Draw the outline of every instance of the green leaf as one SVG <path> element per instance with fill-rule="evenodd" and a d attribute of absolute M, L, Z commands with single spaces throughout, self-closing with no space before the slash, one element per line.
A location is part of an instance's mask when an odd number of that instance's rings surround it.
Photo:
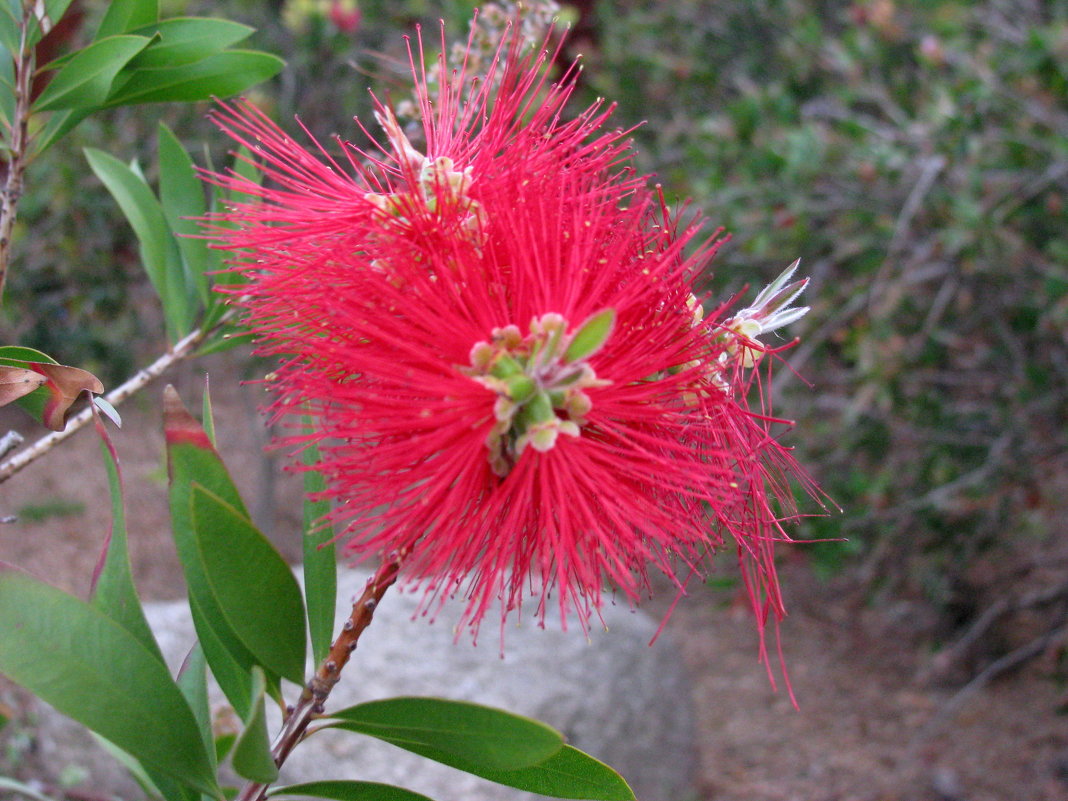
<path fill-rule="evenodd" d="M 69 109 L 51 114 L 40 132 L 35 135 L 31 141 L 33 157 L 39 156 L 94 112 L 97 108 L 80 108 L 76 109 Z"/>
<path fill-rule="evenodd" d="M 275 548 L 247 517 L 212 492 L 192 482 L 192 517 L 195 540 L 211 591 L 227 622 L 257 662 L 272 672 L 299 684 L 303 684 L 305 665 L 305 641 L 304 609 L 299 587 L 291 571 Z"/>
<path fill-rule="evenodd" d="M 29 347 L 13 345 L 8 345 L 4 346 L 0 346 L 0 364 L 10 364 L 14 365 L 18 363 L 33 362 L 57 364 L 54 359 L 41 351 Z"/>
<path fill-rule="evenodd" d="M 464 771 L 510 787 L 556 798 L 585 799 L 592 801 L 634 801 L 635 797 L 630 787 L 618 773 L 602 762 L 566 744 L 554 755 L 539 764 L 519 769 L 499 771 L 487 770 L 447 755 L 434 756 L 424 753 L 423 755 Z"/>
<path fill-rule="evenodd" d="M 177 243 L 188 274 L 192 277 L 201 301 L 206 308 L 212 301 L 209 278 L 207 272 L 216 266 L 207 241 L 199 236 L 201 232 L 197 219 L 203 217 L 208 210 L 202 182 L 198 177 L 192 160 L 172 132 L 164 123 L 160 122 L 159 131 L 160 198 L 164 215 L 171 231 L 175 233 Z"/>
<path fill-rule="evenodd" d="M 108 189 L 119 205 L 138 238 L 143 265 L 162 302 L 170 339 L 174 341 L 190 331 L 191 311 L 180 252 L 160 204 L 144 180 L 132 169 L 108 154 L 92 148 L 86 148 L 84 152 L 92 170 Z"/>
<path fill-rule="evenodd" d="M 215 745 L 216 759 L 221 763 L 231 751 L 238 735 L 232 733 L 224 733 L 215 738 Z"/>
<path fill-rule="evenodd" d="M 233 162 L 230 168 L 235 175 L 252 185 L 258 187 L 262 186 L 263 180 L 263 171 L 257 167 L 257 161 L 254 154 L 246 146 L 242 145 L 234 153 Z M 228 193 L 225 205 L 231 205 L 258 202 L 260 198 L 258 194 L 246 193 L 232 187 Z"/>
<path fill-rule="evenodd" d="M 601 349 L 610 335 L 615 321 L 615 309 L 607 308 L 596 313 L 587 318 L 573 335 L 564 357 L 565 362 L 572 362 L 586 358 L 592 355 Z"/>
<path fill-rule="evenodd" d="M 251 27 L 225 19 L 187 17 L 167 19 L 129 32 L 150 37 L 158 33 L 161 38 L 138 56 L 131 66 L 137 69 L 160 68 L 174 68 L 193 63 L 214 55 L 249 37 L 255 31 Z"/>
<path fill-rule="evenodd" d="M 111 37 L 94 42 L 76 53 L 61 67 L 33 105 L 33 111 L 47 111 L 68 108 L 95 108 L 104 102 L 111 89 L 112 83 L 118 73 L 136 54 L 145 49 L 150 41 L 148 37 L 123 35 Z"/>
<path fill-rule="evenodd" d="M 131 776 L 149 798 L 154 799 L 163 798 L 169 801 L 202 801 L 202 794 L 157 771 L 147 769 L 136 759 L 104 738 L 94 734 L 96 740 Z"/>
<path fill-rule="evenodd" d="M 206 661 L 201 643 L 197 642 L 190 651 L 179 671 L 176 682 L 192 711 L 197 722 L 209 756 L 215 757 L 214 739 L 207 685 Z M 216 764 L 213 758 L 212 763 L 214 769 Z"/>
<path fill-rule="evenodd" d="M 46 354 L 35 349 L 22 346 L 0 346 L 0 366 L 28 369 L 36 373 L 30 365 L 36 364 L 56 364 L 55 360 Z M 14 398 L 15 402 L 28 414 L 34 419 L 43 422 L 50 395 L 49 389 L 42 384 L 35 389 L 28 393 Z"/>
<path fill-rule="evenodd" d="M 329 726 L 370 735 L 419 754 L 438 753 L 458 758 L 488 770 L 505 770 L 527 767 L 541 762 L 560 750 L 563 744 L 562 734 L 541 722 L 496 709 L 467 702 L 425 697 L 399 697 L 360 704 L 332 713 Z"/>
<path fill-rule="evenodd" d="M 215 797 L 219 795 L 210 761 L 191 710 L 160 660 L 121 625 L 91 606 L 8 566 L 0 568 L 0 671 L 64 714 L 89 727 L 144 763 Z"/>
<path fill-rule="evenodd" d="M 0 1 L 0 43 L 8 52 L 5 57 L 10 58 L 12 54 L 18 51 L 20 41 L 19 26 L 19 19 L 15 16 L 20 6 L 12 4 L 10 0 L 6 2 Z"/>
<path fill-rule="evenodd" d="M 107 107 L 156 102 L 191 102 L 233 95 L 274 76 L 283 68 L 284 62 L 276 56 L 256 51 L 233 50 L 216 54 L 195 63 L 178 67 L 135 71 L 124 85 L 117 89 L 107 101 Z"/>
<path fill-rule="evenodd" d="M 209 377 L 205 373 L 205 383 L 204 392 L 202 398 L 202 423 L 205 433 L 209 440 L 213 448 L 217 448 L 217 444 L 213 411 L 210 393 L 210 388 Z"/>
<path fill-rule="evenodd" d="M 247 714 L 250 702 L 251 672 L 254 660 L 250 652 L 244 647 L 219 608 L 205 574 L 193 529 L 191 500 L 193 477 L 202 486 L 211 490 L 247 519 L 248 513 L 221 459 L 201 427 L 184 407 L 173 387 L 168 386 L 164 395 L 164 423 L 170 483 L 169 490 L 172 531 L 188 589 L 193 621 L 207 660 L 224 693 L 241 715 Z"/>
<path fill-rule="evenodd" d="M 8 134 L 10 133 L 10 126 L 15 114 L 14 67 L 14 62 L 10 50 L 0 43 L 0 120 L 6 129 Z M 5 16 L 1 11 L 0 13 L 0 28 Z M 9 147 L 9 142 L 5 141 L 4 145 Z"/>
<path fill-rule="evenodd" d="M 328 780 L 271 788 L 267 793 L 268 798 L 282 795 L 334 799 L 338 801 L 432 801 L 428 797 L 400 787 L 374 782 L 339 780 Z"/>
<path fill-rule="evenodd" d="M 234 744 L 231 761 L 233 768 L 241 776 L 254 782 L 271 783 L 278 777 L 278 769 L 271 754 L 265 711 L 264 696 L 265 689 L 264 674 L 259 667 L 253 669 L 252 707 L 244 728 Z"/>
<path fill-rule="evenodd" d="M 205 608 L 194 594 L 190 594 L 189 601 L 193 620 L 198 639 L 213 676 L 237 713 L 243 717 L 247 715 L 251 704 L 251 673 L 254 661 L 252 656 L 240 643 L 236 636 L 226 624 L 221 612 L 214 606 Z"/>
<path fill-rule="evenodd" d="M 158 0 L 112 0 L 96 34 L 96 39 L 127 32 L 145 26 L 150 26 L 158 20 L 159 14 L 159 5 Z"/>
<path fill-rule="evenodd" d="M 320 663 L 326 658 L 332 641 L 337 595 L 337 580 L 336 549 L 331 541 L 334 535 L 333 528 L 324 518 L 330 510 L 330 503 L 326 500 L 313 501 L 309 497 L 326 489 L 326 483 L 321 473 L 309 469 L 304 475 L 303 534 L 303 563 L 304 589 L 314 662 Z M 319 459 L 318 447 L 313 443 L 302 452 L 302 462 L 308 466 L 315 465 Z M 310 428 L 310 418 L 304 417 L 304 429 Z"/>
<path fill-rule="evenodd" d="M 126 520 L 120 462 L 113 444 L 99 416 L 94 414 L 95 427 L 101 439 L 101 448 L 108 480 L 111 503 L 111 528 L 106 539 L 100 562 L 94 575 L 90 593 L 90 603 L 125 629 L 164 664 L 164 659 L 147 621 L 134 584 L 127 540 Z"/>

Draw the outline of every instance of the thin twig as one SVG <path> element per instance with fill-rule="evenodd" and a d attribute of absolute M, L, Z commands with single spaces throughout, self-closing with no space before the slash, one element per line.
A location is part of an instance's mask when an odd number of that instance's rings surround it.
<path fill-rule="evenodd" d="M 118 387 L 102 397 L 116 407 L 163 373 L 173 364 L 189 356 L 207 335 L 219 326 L 209 330 L 198 328 L 181 340 L 149 366 L 141 370 Z M 0 465 L 0 484 L 85 426 L 92 418 L 92 407 L 83 410 L 68 420 L 63 430 L 54 432 L 41 438 Z"/>
<path fill-rule="evenodd" d="M 989 665 L 957 692 L 942 706 L 937 715 L 922 728 L 911 742 L 914 746 L 927 741 L 952 719 L 970 699 L 992 680 L 1005 673 L 1021 666 L 1030 660 L 1041 655 L 1048 648 L 1068 633 L 1068 626 L 1062 625 L 1036 638 L 996 660 Z"/>
<path fill-rule="evenodd" d="M 324 704 L 333 688 L 339 681 L 341 672 L 353 652 L 362 633 L 372 622 L 374 611 L 386 591 L 395 581 L 407 551 L 391 553 L 369 581 L 364 591 L 353 603 L 352 611 L 326 657 L 315 674 L 304 688 L 296 704 L 288 710 L 283 726 L 272 747 L 272 758 L 280 768 L 295 746 L 301 741 L 313 719 L 324 712 Z M 245 785 L 233 801 L 262 801 L 269 786 L 265 783 L 251 782 Z"/>
<path fill-rule="evenodd" d="M 1068 599 L 1068 581 L 1053 586 L 1026 594 L 1015 600 L 1002 598 L 990 605 L 953 644 L 939 655 L 936 669 L 938 673 L 946 674 L 953 665 L 960 663 L 999 621 L 1010 614 L 1049 606 L 1058 601 Z"/>

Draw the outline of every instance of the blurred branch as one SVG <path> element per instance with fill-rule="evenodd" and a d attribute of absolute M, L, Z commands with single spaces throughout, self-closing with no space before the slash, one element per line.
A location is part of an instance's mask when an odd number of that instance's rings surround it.
<path fill-rule="evenodd" d="M 1052 587 L 1030 593 L 1014 600 L 1002 598 L 995 602 L 969 626 L 968 630 L 951 646 L 938 655 L 936 663 L 932 671 L 935 676 L 944 675 L 955 665 L 963 661 L 988 632 L 1001 620 L 1009 614 L 1046 607 L 1060 600 L 1068 600 L 1068 581 Z"/>
<path fill-rule="evenodd" d="M 927 741 L 946 725 L 972 697 L 990 682 L 1003 674 L 1020 667 L 1043 653 L 1049 648 L 1068 634 L 1068 625 L 1064 625 L 1064 614 L 1054 628 L 991 663 L 951 697 L 913 739 L 912 744 L 917 745 Z"/>

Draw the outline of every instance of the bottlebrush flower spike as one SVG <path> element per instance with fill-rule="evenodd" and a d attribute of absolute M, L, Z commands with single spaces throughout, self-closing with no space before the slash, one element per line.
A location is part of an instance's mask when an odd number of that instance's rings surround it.
<path fill-rule="evenodd" d="M 586 626 L 610 586 L 634 603 L 647 588 L 650 568 L 662 571 L 680 586 L 727 542 L 735 546 L 760 624 L 783 613 L 772 552 L 791 507 L 788 477 L 807 480 L 769 430 L 778 421 L 745 405 L 752 378 L 723 335 L 728 309 L 696 314 L 692 285 L 717 249 L 715 238 L 702 239 L 700 219 L 682 227 L 630 166 L 624 132 L 604 128 L 610 109 L 598 103 L 568 122 L 561 116 L 577 75 L 573 66 L 552 86 L 544 79 L 552 59 L 543 51 L 525 52 L 517 35 L 507 34 L 488 75 L 475 80 L 460 70 L 428 96 L 421 45 L 412 59 L 423 128 L 405 132 L 387 107 L 377 108 L 386 141 L 376 149 L 343 144 L 344 166 L 319 147 L 303 149 L 251 105 L 225 106 L 215 116 L 221 127 L 261 157 L 266 189 L 235 175 L 213 175 L 214 181 L 260 198 L 222 214 L 212 236 L 238 256 L 234 266 L 247 281 L 232 289 L 259 341 L 259 352 L 281 362 L 270 381 L 276 416 L 313 414 L 322 463 L 350 551 L 359 557 L 408 551 L 408 580 L 426 591 L 425 609 L 457 593 L 468 599 L 463 622 L 475 630 L 492 607 L 499 604 L 502 622 L 532 592 L 541 619 L 551 602 Z M 295 434 L 284 441 L 299 446 L 309 435 Z"/>

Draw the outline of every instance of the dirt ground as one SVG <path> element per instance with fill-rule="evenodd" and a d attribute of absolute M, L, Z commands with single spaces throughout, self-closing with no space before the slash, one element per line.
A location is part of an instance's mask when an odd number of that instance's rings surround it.
<path fill-rule="evenodd" d="M 703 801 L 1053 801 L 1068 798 L 1068 701 L 1054 654 L 1047 654 L 978 691 L 954 709 L 950 704 L 959 686 L 934 686 L 921 678 L 932 657 L 921 633 L 927 628 L 922 607 L 903 602 L 875 608 L 862 602 L 843 580 L 817 582 L 801 556 L 784 564 L 783 581 L 791 613 L 782 630 L 783 649 L 800 709 L 794 710 L 785 691 L 773 692 L 756 657 L 756 641 L 749 613 L 732 592 L 697 586 L 678 606 L 670 623 L 692 678 L 700 760 L 697 798 Z M 15 563 L 75 593 L 84 593 L 108 524 L 107 489 L 96 435 L 86 430 L 0 487 L 0 515 L 19 515 L 19 522 L 0 525 L 0 560 Z M 126 425 L 114 438 L 123 464 L 135 577 L 144 596 L 168 600 L 183 595 L 181 573 L 170 540 L 158 404 L 163 385 L 158 383 L 122 410 Z M 261 455 L 266 436 L 255 412 L 257 390 L 220 377 L 235 374 L 237 361 L 222 357 L 209 364 L 219 439 L 225 457 L 247 498 L 268 497 L 253 513 L 288 558 L 296 559 L 301 494 L 294 477 L 282 475 L 276 462 Z M 187 368 L 173 380 L 188 405 L 198 408 L 203 373 Z M 32 431 L 17 415 L 4 410 L 0 426 Z"/>

